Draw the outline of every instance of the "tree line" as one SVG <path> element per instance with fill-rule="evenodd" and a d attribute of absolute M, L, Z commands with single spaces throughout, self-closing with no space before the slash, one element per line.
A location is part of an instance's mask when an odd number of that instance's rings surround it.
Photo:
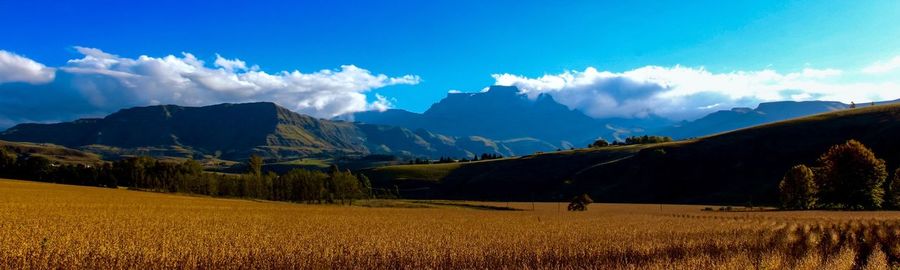
<path fill-rule="evenodd" d="M 616 140 L 611 143 L 601 138 L 588 145 L 588 148 L 600 148 L 609 146 L 624 145 L 648 144 L 670 142 L 674 141 L 671 137 L 665 136 L 654 136 L 644 135 L 642 136 L 632 136 L 628 137 L 623 141 Z"/>
<path fill-rule="evenodd" d="M 894 171 L 893 176 L 889 179 L 885 161 L 876 157 L 874 152 L 861 143 L 855 140 L 850 140 L 845 143 L 833 146 L 819 157 L 814 166 L 800 164 L 793 167 L 788 171 L 779 183 L 780 199 L 782 203 L 782 208 L 791 209 L 900 209 L 900 168 Z"/>
<path fill-rule="evenodd" d="M 465 157 L 460 159 L 455 159 L 451 157 L 446 157 L 442 156 L 437 160 L 433 160 L 422 158 L 417 158 L 409 160 L 408 163 L 409 165 L 422 164 L 440 164 L 462 162 L 466 162 L 484 160 L 488 160 L 499 159 L 503 158 L 503 155 L 491 153 L 484 153 L 480 155 L 480 159 L 476 153 L 471 159 Z"/>
<path fill-rule="evenodd" d="M 229 174 L 205 172 L 201 164 L 194 160 L 189 159 L 182 162 L 159 160 L 148 157 L 133 157 L 99 165 L 67 164 L 57 164 L 44 157 L 35 155 L 18 155 L 0 148 L 0 177 L 56 183 L 114 188 L 120 187 L 161 192 L 174 192 L 223 197 L 253 198 L 260 199 L 312 203 L 352 203 L 353 199 L 371 198 L 373 193 L 369 179 L 363 175 L 355 175 L 348 170 L 341 170 L 334 166 L 327 172 L 296 169 L 282 175 L 261 172 L 262 159 L 252 155 L 248 162 L 249 171 L 245 174 Z"/>

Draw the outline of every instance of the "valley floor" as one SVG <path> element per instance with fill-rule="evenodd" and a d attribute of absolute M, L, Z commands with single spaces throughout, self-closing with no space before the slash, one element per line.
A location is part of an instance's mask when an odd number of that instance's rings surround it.
<path fill-rule="evenodd" d="M 312 205 L 211 198 L 5 180 L 0 180 L 0 269 L 98 268 L 109 269 L 136 268 L 249 268 L 256 269 L 289 268 L 409 268 L 491 268 L 700 269 L 853 269 L 862 268 L 883 269 L 900 260 L 900 212 L 828 212 L 810 211 L 720 212 L 701 211 L 702 206 L 592 204 L 587 212 L 566 212 L 565 204 L 547 203 L 522 203 L 493 203 L 485 204 L 461 202 L 371 201 L 358 206 Z M 503 211 L 508 206 L 522 211 Z"/>

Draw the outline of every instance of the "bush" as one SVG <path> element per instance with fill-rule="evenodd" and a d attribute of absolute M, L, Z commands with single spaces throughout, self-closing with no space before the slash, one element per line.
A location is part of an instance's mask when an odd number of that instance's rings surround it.
<path fill-rule="evenodd" d="M 581 194 L 581 195 L 574 197 L 570 203 L 568 207 L 569 212 L 570 211 L 583 211 L 587 210 L 587 205 L 588 205 L 594 202 L 590 196 L 586 194 Z"/>
<path fill-rule="evenodd" d="M 833 146 L 820 157 L 818 162 L 821 166 L 821 175 L 818 183 L 820 194 L 819 201 L 830 207 L 862 209 L 876 209 L 882 207 L 884 192 L 883 185 L 887 177 L 885 161 L 877 158 L 873 152 L 861 143 L 853 139 L 843 144 Z"/>
<path fill-rule="evenodd" d="M 603 139 L 598 139 L 589 145 L 589 148 L 599 148 L 609 146 L 609 142 Z"/>
<path fill-rule="evenodd" d="M 816 205 L 817 197 L 817 188 L 813 172 L 811 169 L 804 165 L 797 165 L 790 169 L 783 178 L 779 185 L 780 196 L 783 208 L 788 209 L 813 209 Z"/>

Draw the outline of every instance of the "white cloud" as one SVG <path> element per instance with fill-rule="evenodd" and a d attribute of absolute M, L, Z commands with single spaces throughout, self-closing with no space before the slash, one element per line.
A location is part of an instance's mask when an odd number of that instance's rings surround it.
<path fill-rule="evenodd" d="M 898 56 L 886 61 L 880 61 L 872 64 L 862 69 L 863 73 L 876 74 L 880 74 L 890 72 L 896 70 L 900 67 L 900 56 Z"/>
<path fill-rule="evenodd" d="M 247 70 L 246 63 L 239 59 L 230 60 L 225 58 L 218 54 L 216 54 L 216 59 L 214 62 L 215 66 L 220 67 L 224 69 L 229 72 Z"/>
<path fill-rule="evenodd" d="M 352 65 L 344 65 L 337 69 L 328 69 L 306 73 L 295 70 L 268 73 L 255 66 L 248 68 L 244 61 L 237 59 L 227 59 L 217 54 L 213 67 L 209 67 L 201 60 L 189 53 L 161 57 L 141 56 L 134 58 L 120 57 L 95 48 L 75 47 L 83 58 L 70 60 L 60 68 L 60 75 L 53 81 L 53 70 L 26 58 L 0 51 L 0 81 L 52 82 L 55 90 L 38 95 L 39 89 L 23 89 L 19 87 L 13 95 L 31 106 L 11 104 L 19 109 L 0 109 L 0 115 L 15 114 L 15 110 L 23 112 L 43 105 L 44 101 L 64 97 L 72 109 L 84 113 L 108 113 L 125 107 L 160 104 L 172 104 L 198 106 L 227 102 L 272 101 L 295 111 L 320 117 L 331 117 L 346 113 L 372 109 L 387 109 L 392 103 L 386 98 L 376 94 L 376 100 L 370 103 L 365 93 L 374 89 L 401 84 L 417 84 L 420 80 L 418 76 L 410 75 L 392 77 L 382 74 L 375 74 L 365 69 Z M 14 76 L 6 75 L 10 62 L 27 68 L 12 69 Z M 38 121 L 44 120 L 22 116 L 15 119 Z M 29 71 L 26 75 L 22 75 L 22 70 Z M 41 108 L 51 110 L 55 108 Z"/>
<path fill-rule="evenodd" d="M 394 107 L 391 99 L 389 99 L 386 97 L 379 94 L 375 94 L 376 100 L 369 106 L 369 110 L 375 110 L 383 112 L 393 107 Z"/>
<path fill-rule="evenodd" d="M 543 93 L 549 94 L 561 103 L 573 109 L 578 109 L 594 117 L 642 117 L 650 113 L 677 119 L 690 119 L 704 115 L 714 110 L 736 107 L 754 107 L 761 102 L 787 100 L 833 100 L 847 102 L 853 101 L 862 102 L 900 98 L 900 85 L 893 82 L 865 83 L 840 83 L 843 72 L 836 69 L 815 69 L 807 68 L 799 72 L 783 73 L 768 69 L 753 71 L 738 71 L 726 73 L 713 73 L 702 68 L 647 66 L 624 72 L 600 71 L 590 66 L 583 71 L 566 71 L 562 73 L 532 78 L 510 74 L 496 74 L 492 75 L 498 85 L 515 85 L 532 99 Z"/>
<path fill-rule="evenodd" d="M 804 68 L 801 72 L 797 73 L 790 73 L 789 76 L 792 76 L 791 79 L 804 78 L 826 78 L 839 76 L 843 74 L 843 71 L 836 69 L 820 69 Z"/>
<path fill-rule="evenodd" d="M 49 68 L 42 64 L 27 58 L 4 50 L 0 50 L 0 83 L 18 82 L 22 82 L 34 84 L 40 84 L 49 82 L 53 80 L 55 76 L 55 69 Z"/>

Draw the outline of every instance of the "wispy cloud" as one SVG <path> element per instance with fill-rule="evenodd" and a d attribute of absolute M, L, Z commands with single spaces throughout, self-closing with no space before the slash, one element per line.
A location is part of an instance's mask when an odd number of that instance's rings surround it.
<path fill-rule="evenodd" d="M 863 73 L 876 74 L 881 74 L 890 72 L 895 70 L 900 69 L 900 55 L 893 58 L 885 61 L 880 61 L 872 64 L 862 69 Z"/>

